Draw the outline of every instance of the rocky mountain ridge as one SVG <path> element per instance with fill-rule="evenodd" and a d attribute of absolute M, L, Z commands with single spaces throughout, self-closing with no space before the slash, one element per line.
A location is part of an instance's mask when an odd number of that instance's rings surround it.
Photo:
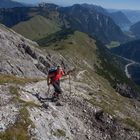
<path fill-rule="evenodd" d="M 0 44 L 0 58 L 1 56 L 0 65 L 0 72 L 6 74 L 11 74 L 21 76 L 30 76 L 28 77 L 35 76 L 44 76 L 44 74 L 39 71 L 37 67 L 39 64 L 37 60 L 38 59 L 42 60 L 41 59 L 41 55 L 34 53 L 35 49 L 31 47 L 28 46 L 37 46 L 37 44 L 36 43 L 24 38 L 13 31 L 9 30 L 11 29 L 5 29 L 7 28 L 2 25 L 0 25 L 0 35 L 1 39 Z M 30 73 L 28 72 L 29 70 L 30 72 Z M 7 37 L 7 41 L 6 39 Z M 21 62 L 22 60 L 22 64 Z M 43 57 L 42 58 L 43 60 Z M 41 66 L 41 63 L 40 64 Z"/>
<path fill-rule="evenodd" d="M 135 35 L 136 39 L 140 39 L 140 30 L 139 29 L 140 25 L 140 21 L 134 24 L 130 27 L 130 31 Z"/>
<path fill-rule="evenodd" d="M 114 22 L 111 18 L 103 14 L 98 12 L 94 9 L 92 9 L 92 10 L 86 7 L 80 5 L 80 4 L 76 4 L 70 7 L 63 8 L 61 9 L 63 17 L 66 17 L 67 21 L 70 23 L 70 27 L 72 28 L 86 33 L 93 37 L 97 37 L 98 40 L 102 40 L 101 41 L 106 43 L 111 41 L 112 40 L 116 40 L 123 41 L 128 38 L 124 35 L 123 34 L 121 30 Z M 111 37 L 110 35 L 111 33 Z M 93 28 L 94 27 L 96 28 Z"/>
<path fill-rule="evenodd" d="M 119 11 L 117 12 L 110 13 L 110 16 L 121 29 L 124 30 L 128 28 L 129 31 L 129 28 L 132 24 L 125 14 L 123 12 Z"/>
<path fill-rule="evenodd" d="M 90 4 L 81 4 L 81 6 L 85 7 L 91 10 L 91 11 L 94 10 L 99 13 L 100 13 L 109 17 L 111 17 L 111 18 L 116 24 L 117 25 L 123 30 L 125 26 L 130 26 L 131 24 L 130 20 L 128 18 L 123 12 L 124 11 L 120 11 L 116 10 L 117 11 L 113 10 L 115 11 L 110 11 L 107 9 L 103 8 L 103 7 Z"/>
<path fill-rule="evenodd" d="M 122 10 L 122 11 L 128 18 L 134 25 L 135 23 L 140 21 L 140 10 Z"/>
<path fill-rule="evenodd" d="M 111 86 L 111 82 L 109 82 L 108 77 L 113 78 L 113 76 L 109 70 L 114 64 L 110 65 L 108 70 L 106 64 L 104 63 L 110 59 L 103 55 L 105 51 L 103 46 L 98 44 L 97 42 L 85 34 L 77 31 L 70 35 L 65 39 L 54 42 L 48 47 L 39 49 L 33 46 L 39 47 L 36 43 L 29 40 L 2 25 L 0 27 L 1 34 L 0 39 L 0 55 L 1 61 L 0 66 L 0 96 L 1 94 L 0 103 L 0 118 L 1 122 L 0 127 L 0 138 L 3 140 L 12 139 L 24 139 L 31 140 L 29 139 L 46 140 L 64 140 L 68 139 L 75 140 L 81 139 L 82 140 L 99 140 L 97 139 L 116 140 L 132 139 L 140 140 L 139 114 L 140 112 L 139 108 L 140 104 L 137 99 L 130 99 L 122 96 Z M 70 76 L 70 79 L 67 77 L 61 80 L 63 92 L 64 91 L 60 100 L 61 104 L 60 106 L 50 101 L 54 89 L 51 87 L 48 93 L 48 87 L 45 79 L 46 75 L 45 73 L 51 65 L 57 65 L 58 63 L 66 66 L 66 70 L 76 67 L 76 71 Z M 103 76 L 102 70 L 109 74 Z M 117 73 L 117 67 L 114 67 Z M 89 56 L 92 59 L 88 59 Z"/>

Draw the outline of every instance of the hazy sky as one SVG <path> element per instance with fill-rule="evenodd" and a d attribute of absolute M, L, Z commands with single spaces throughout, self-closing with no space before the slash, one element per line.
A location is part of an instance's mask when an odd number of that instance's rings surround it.
<path fill-rule="evenodd" d="M 17 1 L 26 3 L 30 3 L 34 4 L 36 3 L 43 2 L 54 3 L 65 6 L 74 4 L 75 3 L 87 3 L 99 5 L 105 8 L 109 8 L 122 9 L 139 9 L 140 11 L 140 0 L 14 0 Z"/>

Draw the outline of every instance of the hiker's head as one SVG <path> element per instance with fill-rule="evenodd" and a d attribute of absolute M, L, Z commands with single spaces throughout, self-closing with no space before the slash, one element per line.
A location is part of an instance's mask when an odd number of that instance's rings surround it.
<path fill-rule="evenodd" d="M 60 72 L 62 69 L 61 65 L 58 65 L 57 67 L 57 71 Z"/>

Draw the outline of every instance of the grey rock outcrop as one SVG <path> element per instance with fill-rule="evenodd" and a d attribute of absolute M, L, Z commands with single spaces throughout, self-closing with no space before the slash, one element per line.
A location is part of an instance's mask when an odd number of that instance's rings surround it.
<path fill-rule="evenodd" d="M 50 61 L 46 59 L 45 55 L 41 54 L 39 50 L 33 47 L 38 45 L 36 43 L 29 40 L 9 29 L 7 29 L 2 25 L 0 25 L 0 73 L 7 74 L 11 74 L 19 76 L 34 77 L 39 77 L 45 76 L 45 73 L 47 73 L 47 67 L 48 69 L 50 65 Z"/>
<path fill-rule="evenodd" d="M 12 30 L 9 29 L 2 25 L 0 25 L 0 73 L 7 74 L 11 74 L 19 76 L 28 77 L 43 77 L 47 74 L 48 70 L 49 67 L 52 66 L 59 64 L 57 63 L 61 64 L 67 68 L 66 61 L 62 56 L 59 56 L 53 53 L 51 55 L 48 53 L 43 54 L 39 49 L 35 48 L 35 45 L 37 48 L 38 44 L 37 43 L 29 40 L 18 34 Z"/>
<path fill-rule="evenodd" d="M 116 91 L 120 94 L 125 97 L 132 98 L 137 98 L 138 97 L 138 93 L 137 93 L 130 87 L 124 83 L 125 84 L 120 84 L 122 83 L 116 85 Z"/>
<path fill-rule="evenodd" d="M 13 97 L 10 93 L 9 88 L 9 86 L 5 85 L 0 85 L 0 132 L 2 132 L 6 130 L 8 126 L 9 127 L 11 125 L 13 125 L 16 121 L 17 117 L 19 113 L 18 112 L 19 109 L 18 104 L 16 104 L 12 102 L 11 101 Z"/>

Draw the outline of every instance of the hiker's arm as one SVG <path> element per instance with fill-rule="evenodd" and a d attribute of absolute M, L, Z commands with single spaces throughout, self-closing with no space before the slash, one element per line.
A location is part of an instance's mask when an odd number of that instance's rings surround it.
<path fill-rule="evenodd" d="M 68 72 L 64 72 L 64 76 L 67 76 L 71 73 L 75 71 L 75 67 L 73 70 L 69 70 Z"/>
<path fill-rule="evenodd" d="M 69 71 L 67 72 L 63 72 L 63 76 L 67 76 L 71 73 Z"/>

